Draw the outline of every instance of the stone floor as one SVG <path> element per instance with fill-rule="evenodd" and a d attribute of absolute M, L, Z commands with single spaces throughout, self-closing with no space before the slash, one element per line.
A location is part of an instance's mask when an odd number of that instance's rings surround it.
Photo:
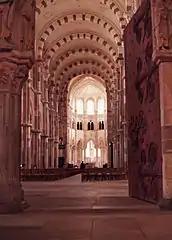
<path fill-rule="evenodd" d="M 80 179 L 80 175 L 55 182 L 24 182 L 23 187 L 25 191 L 25 197 L 30 206 L 24 213 L 13 215 L 0 215 L 0 240 L 9 240 L 13 239 L 22 240 L 109 240 L 113 239 L 118 240 L 128 239 L 135 240 L 142 240 L 146 239 L 153 240 L 172 240 L 172 229 L 171 225 L 172 219 L 172 212 L 162 212 L 157 209 L 155 205 L 142 202 L 128 197 L 128 187 L 126 181 L 107 182 L 87 183 L 81 183 Z"/>

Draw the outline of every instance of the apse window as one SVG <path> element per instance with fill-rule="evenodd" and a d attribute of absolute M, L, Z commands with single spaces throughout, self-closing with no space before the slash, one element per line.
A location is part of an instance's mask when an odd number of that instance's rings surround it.
<path fill-rule="evenodd" d="M 82 122 L 77 122 L 77 130 L 82 130 Z"/>
<path fill-rule="evenodd" d="M 87 101 L 87 114 L 92 115 L 94 115 L 94 101 L 90 99 Z"/>
<path fill-rule="evenodd" d="M 104 121 L 99 121 L 99 130 L 104 130 Z"/>
<path fill-rule="evenodd" d="M 83 104 L 83 100 L 82 99 L 78 99 L 77 102 L 77 114 L 83 114 L 83 109 L 84 105 Z"/>
<path fill-rule="evenodd" d="M 98 114 L 104 114 L 104 99 L 99 99 L 98 102 Z"/>
<path fill-rule="evenodd" d="M 88 123 L 88 130 L 94 130 L 94 123 L 90 120 Z"/>

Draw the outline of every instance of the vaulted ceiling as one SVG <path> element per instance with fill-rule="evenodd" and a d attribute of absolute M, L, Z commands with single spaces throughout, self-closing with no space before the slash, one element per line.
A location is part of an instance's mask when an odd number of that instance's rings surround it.
<path fill-rule="evenodd" d="M 36 49 L 37 59 L 41 59 L 47 66 L 51 74 L 55 75 L 56 80 L 63 90 L 67 88 L 69 81 L 73 78 L 79 75 L 90 75 L 102 78 L 110 91 L 113 91 L 115 80 L 115 72 L 118 67 L 119 60 L 123 58 L 123 30 L 137 7 L 136 1 L 130 0 L 37 0 L 36 31 Z"/>
<path fill-rule="evenodd" d="M 90 77 L 84 77 L 86 78 L 79 77 L 81 78 L 77 77 L 70 81 L 69 87 L 69 91 L 68 91 L 70 98 L 72 98 L 79 99 L 79 98 L 83 99 L 87 99 L 93 97 L 98 98 L 96 99 L 100 98 L 98 97 L 106 99 L 106 94 L 105 87 L 101 80 L 97 78 L 97 79 Z"/>

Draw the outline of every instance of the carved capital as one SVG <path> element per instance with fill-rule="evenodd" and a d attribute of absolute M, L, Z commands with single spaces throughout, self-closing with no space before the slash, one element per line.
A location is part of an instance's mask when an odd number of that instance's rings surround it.
<path fill-rule="evenodd" d="M 29 69 L 27 65 L 19 65 L 9 62 L 5 61 L 0 63 L 0 91 L 5 91 L 13 93 L 20 94 L 21 92 L 21 88 L 23 84 L 27 79 L 28 77 Z"/>
<path fill-rule="evenodd" d="M 32 55 L 29 54 L 29 52 L 19 52 L 15 50 L 13 50 L 9 52 L 0 52 L 0 90 L 11 91 L 11 92 L 20 93 L 21 88 L 23 83 L 27 80 L 29 71 L 32 65 Z"/>
<path fill-rule="evenodd" d="M 3 62 L 7 62 L 16 64 L 21 65 L 27 65 L 29 69 L 30 67 L 31 69 L 33 62 L 33 56 L 31 52 L 29 51 L 22 52 L 15 50 L 11 50 L 13 51 L 0 52 L 0 63 Z"/>
<path fill-rule="evenodd" d="M 46 67 L 43 63 L 41 66 L 41 70 L 44 81 L 46 81 L 48 83 L 50 75 L 49 71 L 47 67 L 47 65 Z"/>

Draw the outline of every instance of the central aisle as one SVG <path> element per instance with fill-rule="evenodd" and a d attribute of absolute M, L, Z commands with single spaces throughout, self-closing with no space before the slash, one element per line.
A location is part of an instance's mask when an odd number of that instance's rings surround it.
<path fill-rule="evenodd" d="M 23 186 L 25 190 L 25 195 L 28 202 L 31 206 L 23 213 L 15 215 L 0 215 L 0 239 L 5 240 L 17 239 L 22 240 L 110 240 L 124 240 L 128 239 L 135 240 L 172 240 L 172 230 L 171 226 L 172 218 L 172 214 L 168 212 L 161 212 L 153 205 L 136 200 L 128 197 L 128 187 L 126 181 L 107 182 L 87 183 L 81 183 L 80 179 L 80 175 L 63 180 L 54 182 L 24 182 Z"/>
<path fill-rule="evenodd" d="M 150 204 L 134 199 L 128 197 L 128 185 L 127 181 L 114 181 L 92 182 L 81 182 L 81 175 L 77 175 L 75 176 L 58 181 L 52 182 L 23 182 L 23 187 L 25 191 L 25 198 L 31 206 L 27 211 L 73 211 L 100 212 L 130 210 L 135 210 L 137 209 L 142 210 L 151 209 L 155 209 L 154 205 Z"/>

